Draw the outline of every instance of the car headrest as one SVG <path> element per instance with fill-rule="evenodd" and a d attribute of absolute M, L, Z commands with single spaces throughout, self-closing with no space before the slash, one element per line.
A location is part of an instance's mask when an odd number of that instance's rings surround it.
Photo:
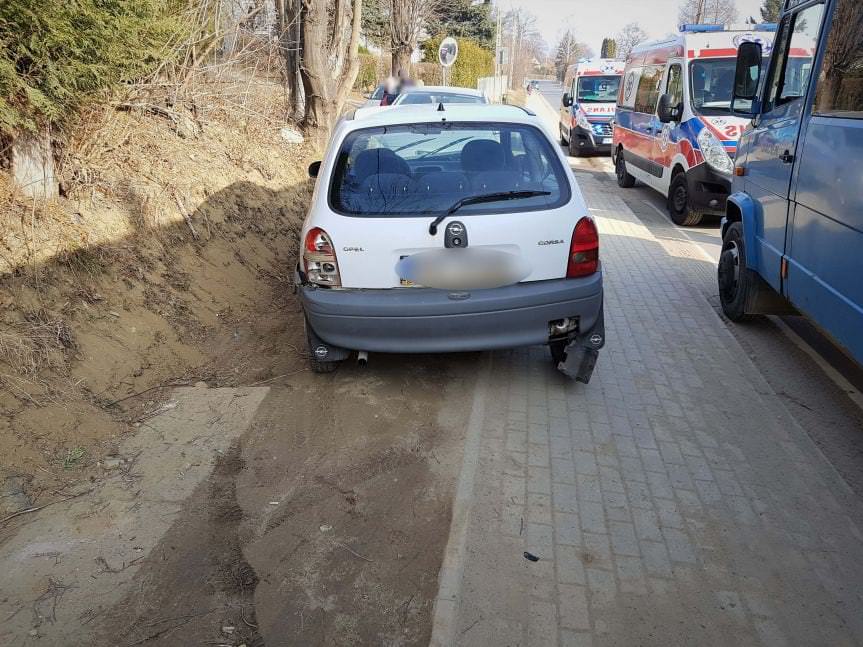
<path fill-rule="evenodd" d="M 400 174 L 410 176 L 410 168 L 406 161 L 389 149 L 383 148 L 376 148 L 361 152 L 355 158 L 351 168 L 351 172 L 358 183 L 362 183 L 370 176 L 376 174 Z"/>
<path fill-rule="evenodd" d="M 503 147 L 499 143 L 492 140 L 472 140 L 465 145 L 461 152 L 461 163 L 463 170 L 470 172 L 501 170 L 505 167 L 505 157 Z"/>

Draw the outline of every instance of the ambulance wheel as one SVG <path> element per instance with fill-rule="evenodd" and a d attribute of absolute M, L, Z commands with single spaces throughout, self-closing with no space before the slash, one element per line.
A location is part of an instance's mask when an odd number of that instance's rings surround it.
<path fill-rule="evenodd" d="M 618 153 L 615 168 L 618 185 L 622 188 L 632 188 L 635 184 L 636 178 L 627 172 L 624 156 L 622 148 Z"/>
<path fill-rule="evenodd" d="M 668 203 L 668 208 L 670 216 L 673 222 L 680 226 L 693 226 L 699 224 L 702 219 L 702 214 L 692 210 L 690 206 L 688 182 L 685 173 L 680 172 L 673 179 L 669 190 Z"/>
<path fill-rule="evenodd" d="M 568 147 L 569 155 L 573 157 L 580 157 L 582 154 L 581 150 L 572 134 L 570 134 L 569 144 Z"/>
<path fill-rule="evenodd" d="M 746 306 L 750 293 L 757 288 L 757 277 L 754 272 L 747 267 L 746 253 L 742 226 L 742 222 L 734 222 L 729 227 L 723 239 L 723 244 L 717 270 L 719 293 L 722 309 L 726 316 L 733 321 L 740 322 L 750 319 L 752 315 L 747 313 Z"/>
<path fill-rule="evenodd" d="M 568 146 L 568 141 L 564 135 L 563 131 L 562 124 L 559 124 L 559 130 L 560 144 L 565 147 Z"/>

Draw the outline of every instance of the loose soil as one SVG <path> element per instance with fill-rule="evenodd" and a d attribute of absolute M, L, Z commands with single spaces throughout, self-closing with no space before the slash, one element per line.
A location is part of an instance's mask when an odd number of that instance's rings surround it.
<path fill-rule="evenodd" d="M 311 145 L 288 145 L 279 135 L 279 124 L 238 118 L 227 110 L 198 117 L 200 133 L 182 135 L 157 115 L 134 112 L 113 113 L 103 126 L 102 141 L 111 143 L 88 166 L 81 162 L 58 204 L 33 206 L 13 195 L 0 201 L 4 226 L 0 254 L 0 547 L 33 522 L 57 520 L 75 504 L 79 522 L 58 525 L 49 540 L 62 545 L 65 527 L 86 534 L 88 510 L 104 514 L 104 494 L 121 487 L 115 556 L 130 546 L 124 523 L 171 523 L 158 540 L 139 546 L 133 563 L 100 557 L 62 581 L 47 575 L 17 600 L 0 584 L 0 602 L 16 614 L 10 644 L 69 644 L 69 635 L 92 645 L 284 645 L 427 644 L 438 573 L 445 545 L 476 356 L 422 357 L 375 357 L 366 371 L 349 364 L 333 375 L 319 376 L 308 372 L 302 318 L 291 284 L 299 228 L 313 187 L 304 169 L 318 155 Z M 270 387 L 249 428 L 190 471 L 154 473 L 165 482 L 204 473 L 182 505 L 155 511 L 145 484 L 155 476 L 116 466 L 118 453 L 153 424 L 180 385 L 219 387 Z M 281 114 L 273 89 L 251 88 L 260 94 L 256 114 Z M 89 595 L 95 579 L 116 578 L 115 591 L 103 598 Z M 58 570 L 75 561 L 61 550 L 31 558 L 56 560 Z"/>

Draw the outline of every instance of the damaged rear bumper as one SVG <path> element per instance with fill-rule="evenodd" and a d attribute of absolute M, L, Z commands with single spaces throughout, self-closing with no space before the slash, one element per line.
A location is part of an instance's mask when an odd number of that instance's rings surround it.
<path fill-rule="evenodd" d="M 602 308 L 592 329 L 585 332 L 580 331 L 578 335 L 570 341 L 566 348 L 564 360 L 559 362 L 557 367 L 562 373 L 575 380 L 587 384 L 591 379 L 598 357 L 598 351 L 605 345 L 604 312 Z"/>

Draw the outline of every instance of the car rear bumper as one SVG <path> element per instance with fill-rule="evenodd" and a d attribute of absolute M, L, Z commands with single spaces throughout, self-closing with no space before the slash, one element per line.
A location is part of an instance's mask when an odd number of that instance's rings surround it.
<path fill-rule="evenodd" d="M 591 276 L 578 279 L 561 279 L 523 283 L 499 288 L 460 292 L 423 288 L 404 288 L 365 290 L 357 289 L 334 290 L 302 286 L 300 290 L 301 301 L 310 326 L 322 340 L 334 346 L 365 351 L 404 353 L 456 352 L 518 347 L 546 343 L 549 339 L 549 322 L 568 317 L 579 318 L 578 337 L 590 336 L 595 329 L 602 330 L 602 308 L 603 296 L 601 271 Z M 595 345 L 598 349 L 604 341 L 604 332 Z"/>

